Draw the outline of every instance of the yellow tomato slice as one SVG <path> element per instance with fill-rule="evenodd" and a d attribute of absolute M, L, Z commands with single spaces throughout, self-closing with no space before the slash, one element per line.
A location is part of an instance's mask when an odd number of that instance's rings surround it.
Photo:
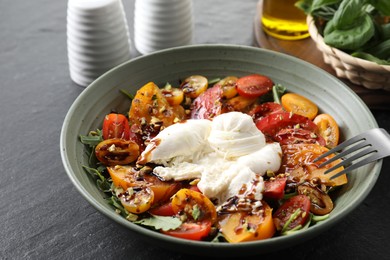
<path fill-rule="evenodd" d="M 180 86 L 184 93 L 187 97 L 194 98 L 198 97 L 201 93 L 205 92 L 208 87 L 208 80 L 204 76 L 198 75 L 194 75 L 185 79 Z"/>
<path fill-rule="evenodd" d="M 311 101 L 305 97 L 302 96 L 294 93 L 287 93 L 281 97 L 281 102 L 286 111 L 290 112 L 307 117 L 311 120 L 313 120 L 316 116 L 318 112 L 318 107 Z"/>
<path fill-rule="evenodd" d="M 331 115 L 327 114 L 319 114 L 314 118 L 313 122 L 317 125 L 319 130 L 319 134 L 324 138 L 326 142 L 326 146 L 330 148 L 333 148 L 338 145 L 339 139 L 339 128 L 337 123 Z"/>
<path fill-rule="evenodd" d="M 126 210 L 130 212 L 135 214 L 139 214 L 147 211 L 151 206 L 154 200 L 154 194 L 151 188 L 147 187 L 143 186 L 145 187 L 131 187 L 122 192 L 118 193 L 117 196 L 120 199 L 121 203 Z"/>
<path fill-rule="evenodd" d="M 181 213 L 186 215 L 187 217 L 196 221 L 209 220 L 213 223 L 215 223 L 217 219 L 216 209 L 213 203 L 204 195 L 200 192 L 188 189 L 180 189 L 172 198 L 172 208 L 175 214 Z"/>
<path fill-rule="evenodd" d="M 231 243 L 237 243 L 241 242 L 248 241 L 260 240 L 269 238 L 273 236 L 275 232 L 275 226 L 273 222 L 272 214 L 272 210 L 266 202 L 262 201 L 264 213 L 254 214 L 249 214 L 246 212 L 237 212 L 232 214 L 228 214 L 220 218 L 219 225 L 222 233 L 227 240 Z"/>
<path fill-rule="evenodd" d="M 161 90 L 163 95 L 171 106 L 175 106 L 179 105 L 183 102 L 184 98 L 184 93 L 181 89 L 177 88 L 172 88 L 172 87 L 170 88 L 165 88 Z"/>
<path fill-rule="evenodd" d="M 233 76 L 229 76 L 224 78 L 215 84 L 221 86 L 223 93 L 223 98 L 224 96 L 227 100 L 228 99 L 232 98 L 237 95 L 236 83 L 238 79 L 237 77 Z"/>
<path fill-rule="evenodd" d="M 147 173 L 141 174 L 131 166 L 122 166 L 118 165 L 116 166 L 107 167 L 107 169 L 113 182 L 116 187 L 119 187 L 125 190 L 129 188 L 129 187 L 144 186 L 150 187 L 154 194 L 154 198 L 153 202 L 158 203 L 164 201 L 166 201 L 180 189 L 181 185 L 180 183 L 171 181 L 162 181 L 155 176 Z"/>
<path fill-rule="evenodd" d="M 125 166 L 117 165 L 115 166 L 107 167 L 107 169 L 109 173 L 113 183 L 116 187 L 119 187 L 125 190 L 130 187 L 136 185 L 135 172 L 134 168 L 130 166 Z"/>

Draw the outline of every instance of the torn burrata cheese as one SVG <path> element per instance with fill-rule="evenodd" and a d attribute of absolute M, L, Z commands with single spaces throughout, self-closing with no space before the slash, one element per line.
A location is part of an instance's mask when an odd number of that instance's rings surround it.
<path fill-rule="evenodd" d="M 172 125 L 162 130 L 148 145 L 138 161 L 139 164 L 154 163 L 161 165 L 154 168 L 154 173 L 164 180 L 174 180 L 178 181 L 185 180 L 199 179 L 198 187 L 203 194 L 212 199 L 216 199 L 219 205 L 234 197 L 250 197 L 256 200 L 261 200 L 264 187 L 263 175 L 268 171 L 277 171 L 281 164 L 281 148 L 279 143 L 266 143 L 264 135 L 258 129 L 249 115 L 239 112 L 229 112 L 215 117 L 212 121 L 201 119 L 190 120 Z"/>

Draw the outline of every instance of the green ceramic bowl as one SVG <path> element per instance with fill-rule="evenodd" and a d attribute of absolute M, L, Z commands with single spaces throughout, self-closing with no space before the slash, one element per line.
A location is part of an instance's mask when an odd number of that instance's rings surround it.
<path fill-rule="evenodd" d="M 97 188 L 94 181 L 83 170 L 82 165 L 87 165 L 87 159 L 84 148 L 77 137 L 81 134 L 86 134 L 91 130 L 100 128 L 104 115 L 114 108 L 118 111 L 127 112 L 131 102 L 118 90 L 125 89 L 135 94 L 136 90 L 149 81 L 162 85 L 168 82 L 176 82 L 190 75 L 199 74 L 212 78 L 230 75 L 241 76 L 252 73 L 259 73 L 269 76 L 274 82 L 283 84 L 290 91 L 304 95 L 315 102 L 321 111 L 333 115 L 341 128 L 343 140 L 377 126 L 375 119 L 367 107 L 358 96 L 340 81 L 322 70 L 301 60 L 282 54 L 257 48 L 227 45 L 200 45 L 170 49 L 134 59 L 111 70 L 96 80 L 82 92 L 71 107 L 64 121 L 60 141 L 62 160 L 66 171 L 74 185 L 89 203 L 102 213 L 125 228 L 133 231 L 134 236 L 147 239 L 152 243 L 165 248 L 188 253 L 212 256 L 240 256 L 270 252 L 295 245 L 318 235 L 343 219 L 365 199 L 377 180 L 381 167 L 381 161 L 370 164 L 350 173 L 348 183 L 341 190 L 329 219 L 319 223 L 302 232 L 287 236 L 277 237 L 262 241 L 233 244 L 188 241 L 171 237 L 155 232 L 134 224 L 117 215 L 111 206 L 104 200 L 103 195 Z"/>

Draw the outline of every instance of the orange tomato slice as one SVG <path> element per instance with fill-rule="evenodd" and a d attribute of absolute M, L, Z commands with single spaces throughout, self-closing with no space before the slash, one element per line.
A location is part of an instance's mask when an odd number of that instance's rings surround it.
<path fill-rule="evenodd" d="M 326 146 L 330 148 L 333 148 L 338 145 L 339 141 L 339 128 L 337 123 L 331 115 L 327 114 L 319 114 L 314 118 L 313 122 L 317 125 L 319 130 L 319 134 L 324 138 L 326 142 Z"/>
<path fill-rule="evenodd" d="M 171 106 L 157 85 L 152 82 L 149 82 L 139 89 L 136 94 L 132 102 L 129 112 L 129 119 L 130 125 L 137 124 L 135 125 L 152 124 L 162 124 L 163 127 L 167 127 L 175 122 L 184 119 L 184 109 L 180 106 Z"/>
<path fill-rule="evenodd" d="M 281 97 L 281 102 L 286 111 L 290 112 L 307 117 L 311 120 L 313 120 L 316 116 L 318 112 L 318 107 L 311 101 L 305 97 L 302 96 L 295 93 L 287 93 Z"/>
<path fill-rule="evenodd" d="M 272 214 L 272 210 L 266 202 L 262 201 L 264 213 L 262 214 L 249 214 L 246 212 L 237 212 L 232 214 L 228 214 L 222 217 L 219 222 L 219 225 L 222 233 L 229 243 L 237 243 L 241 242 L 248 241 L 260 240 L 269 238 L 273 236 L 275 232 L 275 226 L 273 222 Z"/>
<path fill-rule="evenodd" d="M 216 209 L 213 203 L 204 195 L 200 192 L 194 190 L 186 189 L 180 189 L 172 198 L 172 208 L 176 215 L 177 214 L 182 213 L 186 214 L 188 218 L 197 221 L 201 221 L 206 219 L 211 220 L 211 223 L 215 223 L 217 219 Z"/>

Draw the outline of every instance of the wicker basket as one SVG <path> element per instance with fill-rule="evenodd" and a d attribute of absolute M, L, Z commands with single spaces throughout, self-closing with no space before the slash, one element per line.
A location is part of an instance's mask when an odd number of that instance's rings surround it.
<path fill-rule="evenodd" d="M 310 16 L 308 16 L 307 21 L 311 38 L 315 41 L 317 47 L 323 54 L 324 62 L 332 66 L 338 77 L 346 78 L 355 84 L 364 86 L 369 89 L 382 89 L 390 91 L 390 65 L 382 65 L 362 59 L 354 57 L 338 49 L 329 46 L 325 44 L 323 38 L 318 31 L 315 25 L 314 19 Z"/>

